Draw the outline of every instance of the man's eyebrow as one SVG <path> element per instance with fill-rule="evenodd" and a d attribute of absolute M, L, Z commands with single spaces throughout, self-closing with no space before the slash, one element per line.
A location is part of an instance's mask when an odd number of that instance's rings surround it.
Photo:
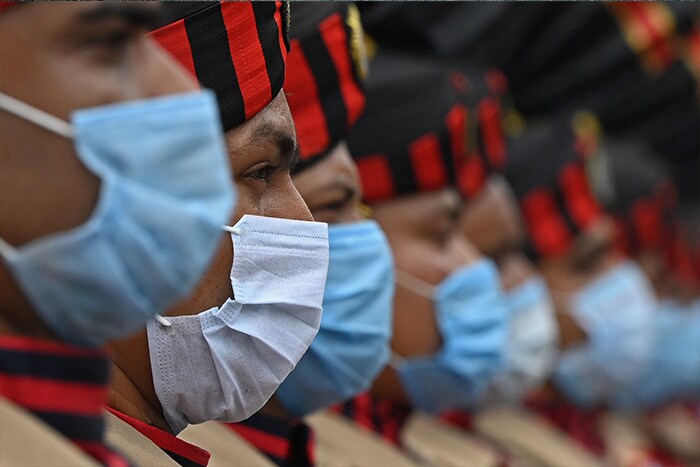
<path fill-rule="evenodd" d="M 335 179 L 329 182 L 318 187 L 318 191 L 329 191 L 334 190 L 342 192 L 344 197 L 347 199 L 351 199 L 358 195 L 358 188 L 353 185 L 346 180 Z"/>
<path fill-rule="evenodd" d="M 265 145 L 271 142 L 278 148 L 282 162 L 283 167 L 293 168 L 297 163 L 299 159 L 299 152 L 295 138 L 286 132 L 281 131 L 269 122 L 264 122 L 255 128 L 252 133 L 250 143 L 256 145 Z"/>
<path fill-rule="evenodd" d="M 79 20 L 85 23 L 91 23 L 114 19 L 120 20 L 126 22 L 135 27 L 143 27 L 151 29 L 160 23 L 163 13 L 161 7 L 156 8 L 137 3 L 127 2 L 99 2 L 99 6 L 82 12 L 78 16 Z"/>
<path fill-rule="evenodd" d="M 422 218 L 424 223 L 428 226 L 434 225 L 439 222 L 446 222 L 450 224 L 456 224 L 459 219 L 461 211 L 461 207 L 460 203 L 454 202 L 450 199 L 449 203 L 445 203 L 440 206 L 425 213 L 425 217 Z"/>
<path fill-rule="evenodd" d="M 455 197 L 450 200 L 449 204 L 444 206 L 441 210 L 443 213 L 443 215 L 447 215 L 449 217 L 450 221 L 455 222 L 459 220 L 462 211 L 464 207 L 463 201 L 455 196 Z"/>

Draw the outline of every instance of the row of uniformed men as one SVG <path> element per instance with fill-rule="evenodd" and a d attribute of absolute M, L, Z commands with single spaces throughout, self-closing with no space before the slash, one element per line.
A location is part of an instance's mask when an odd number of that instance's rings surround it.
<path fill-rule="evenodd" d="M 373 51 L 369 79 L 360 17 L 353 4 L 292 5 L 271 2 L 147 4 L 101 3 L 20 5 L 3 1 L 0 26 L 0 74 L 2 173 L 0 362 L 1 388 L 0 464 L 126 465 L 122 452 L 139 465 L 306 465 L 319 464 L 594 465 L 605 457 L 623 465 L 663 456 L 635 423 L 599 414 L 602 407 L 638 409 L 699 396 L 700 343 L 696 247 L 679 234 L 671 242 L 660 220 L 672 209 L 669 181 L 637 142 L 603 142 L 590 118 L 531 125 L 507 145 L 502 124 L 507 108 L 503 76 L 460 61 L 449 65 L 433 58 L 384 49 Z M 697 456 L 692 442 L 682 454 Z"/>

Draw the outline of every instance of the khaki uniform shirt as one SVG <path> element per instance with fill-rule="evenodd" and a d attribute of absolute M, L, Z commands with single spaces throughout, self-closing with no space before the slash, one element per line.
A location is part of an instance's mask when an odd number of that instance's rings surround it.
<path fill-rule="evenodd" d="M 0 467 L 34 467 L 38 466 L 47 467 L 97 467 L 98 463 L 68 439 L 51 427 L 47 425 L 29 412 L 6 399 L 0 398 Z"/>
<path fill-rule="evenodd" d="M 318 465 L 322 467 L 339 466 L 350 466 L 371 467 L 380 466 L 403 467 L 415 467 L 419 464 L 395 446 L 389 443 L 374 433 L 357 426 L 351 421 L 339 415 L 329 412 L 322 412 L 306 417 L 305 421 L 314 429 L 316 442 L 316 460 Z"/>

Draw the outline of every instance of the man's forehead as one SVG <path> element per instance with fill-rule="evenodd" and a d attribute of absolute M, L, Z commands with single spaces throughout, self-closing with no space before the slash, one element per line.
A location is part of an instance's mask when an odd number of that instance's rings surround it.
<path fill-rule="evenodd" d="M 273 144 L 285 148 L 283 152 L 288 151 L 295 151 L 297 146 L 296 135 L 291 114 L 285 98 L 283 92 L 280 92 L 266 107 L 250 120 L 242 126 L 249 128 L 248 144 L 263 145 Z"/>
<path fill-rule="evenodd" d="M 22 15 L 33 16 L 38 14 L 57 15 L 53 18 L 88 23 L 114 19 L 121 20 L 140 25 L 155 25 L 162 14 L 162 3 L 157 1 L 141 2 L 89 1 L 73 2 L 6 2 L 0 1 L 0 12 L 4 15 L 17 12 Z"/>
<path fill-rule="evenodd" d="M 16 6 L 18 6 L 22 3 L 15 1 L 0 1 L 0 13 Z"/>
<path fill-rule="evenodd" d="M 250 120 L 226 132 L 226 140 L 229 153 L 234 157 L 238 157 L 254 149 L 258 151 L 273 151 L 283 158 L 282 164 L 291 166 L 295 164 L 298 158 L 296 139 L 287 104 L 281 107 L 276 104 L 275 100 Z"/>
<path fill-rule="evenodd" d="M 82 1 L 78 2 L 28 2 L 16 7 L 12 7 L 0 12 L 0 24 L 7 35 L 7 28 L 15 27 L 25 29 L 30 27 L 37 43 L 41 43 L 42 36 L 53 42 L 68 40 L 94 28 L 104 29 L 115 26 L 139 29 L 146 31 L 151 29 L 160 20 L 162 7 L 159 2 L 117 2 Z"/>
<path fill-rule="evenodd" d="M 82 7 L 81 11 L 77 12 L 79 20 L 86 22 L 101 21 L 111 19 L 118 19 L 141 25 L 155 26 L 162 17 L 162 6 L 161 2 L 115 2 L 93 1 L 87 1 L 85 2 L 80 2 Z"/>

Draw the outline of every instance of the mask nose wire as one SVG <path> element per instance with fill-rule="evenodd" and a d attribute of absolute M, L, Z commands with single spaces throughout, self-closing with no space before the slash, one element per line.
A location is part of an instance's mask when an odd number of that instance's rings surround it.
<path fill-rule="evenodd" d="M 1 92 L 0 93 L 0 108 L 16 116 L 32 123 L 49 131 L 69 139 L 73 139 L 74 135 L 74 131 L 71 124 L 59 118 Z"/>

